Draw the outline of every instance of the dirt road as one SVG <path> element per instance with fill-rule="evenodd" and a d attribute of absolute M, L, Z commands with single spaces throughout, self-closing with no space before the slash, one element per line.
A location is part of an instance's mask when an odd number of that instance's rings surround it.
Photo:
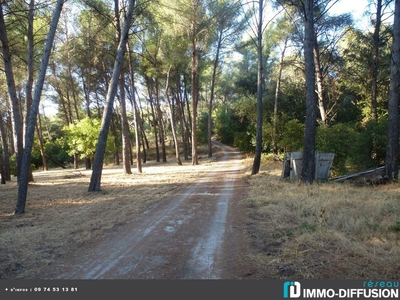
<path fill-rule="evenodd" d="M 243 175 L 243 167 L 240 153 L 233 149 L 215 141 L 215 144 L 223 150 L 223 158 L 195 183 L 188 188 L 178 189 L 174 196 L 162 201 L 125 225 L 115 229 L 56 262 L 46 274 L 42 274 L 42 279 L 238 279 L 250 272 L 246 257 L 246 246 L 244 230 L 245 216 L 241 209 L 246 191 Z"/>

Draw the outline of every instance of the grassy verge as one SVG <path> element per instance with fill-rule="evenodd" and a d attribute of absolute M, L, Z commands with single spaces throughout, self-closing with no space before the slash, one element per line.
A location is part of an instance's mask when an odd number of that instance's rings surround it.
<path fill-rule="evenodd" d="M 282 163 L 267 162 L 262 165 L 260 173 L 248 179 L 251 186 L 250 196 L 246 200 L 249 210 L 248 232 L 253 244 L 253 250 L 249 255 L 258 267 L 257 276 L 262 278 L 335 279 L 400 279 L 400 184 L 358 187 L 348 184 L 327 182 L 307 185 L 281 180 Z"/>

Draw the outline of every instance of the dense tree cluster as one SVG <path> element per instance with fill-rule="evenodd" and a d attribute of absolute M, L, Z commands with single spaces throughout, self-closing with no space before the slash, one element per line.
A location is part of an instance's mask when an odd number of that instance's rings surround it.
<path fill-rule="evenodd" d="M 151 159 L 165 163 L 171 151 L 180 165 L 184 159 L 198 165 L 198 143 L 208 144 L 208 157 L 213 156 L 211 139 L 214 135 L 222 142 L 238 147 L 241 151 L 254 154 L 253 174 L 258 173 L 262 154 L 272 154 L 281 158 L 286 152 L 304 151 L 303 182 L 312 183 L 315 151 L 335 153 L 333 171 L 336 175 L 385 164 L 388 178 L 398 180 L 398 151 L 399 35 L 398 0 L 370 0 L 367 9 L 371 22 L 369 30 L 357 27 L 349 13 L 334 15 L 329 12 L 337 0 L 282 0 L 278 1 L 180 0 L 135 1 L 119 0 L 89 0 L 71 1 L 27 0 L 1 2 L 0 17 L 1 66 L 0 119 L 0 165 L 2 184 L 11 179 L 12 174 L 17 175 L 19 187 L 16 213 L 24 213 L 27 184 L 32 178 L 31 169 L 73 164 L 76 169 L 84 162 L 86 169 L 94 169 L 89 191 L 99 190 L 103 163 L 123 164 L 125 174 L 132 173 L 131 166 L 136 163 L 137 172 L 142 172 L 142 165 Z M 45 107 L 50 102 L 58 108 L 55 114 L 49 115 Z"/>

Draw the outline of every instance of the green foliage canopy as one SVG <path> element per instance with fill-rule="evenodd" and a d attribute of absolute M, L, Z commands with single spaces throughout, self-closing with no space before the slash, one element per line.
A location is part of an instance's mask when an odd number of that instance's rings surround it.
<path fill-rule="evenodd" d="M 94 156 L 98 140 L 99 132 L 100 132 L 101 120 L 96 118 L 91 118 L 87 117 L 75 123 L 64 127 L 65 137 L 70 148 L 69 153 L 71 155 L 77 154 L 84 158 L 93 158 Z M 107 151 L 108 153 L 112 152 L 113 142 L 109 135 L 107 142 Z"/>

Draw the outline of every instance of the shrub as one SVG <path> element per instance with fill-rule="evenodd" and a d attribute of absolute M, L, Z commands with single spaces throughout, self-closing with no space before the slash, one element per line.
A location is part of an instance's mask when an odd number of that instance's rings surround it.
<path fill-rule="evenodd" d="M 236 124 L 233 120 L 234 118 L 234 114 L 233 110 L 229 109 L 225 109 L 222 107 L 218 109 L 217 110 L 215 121 L 215 131 L 219 140 L 224 144 L 233 145 L 234 140 L 234 136 Z"/>
<path fill-rule="evenodd" d="M 286 152 L 301 151 L 303 147 L 304 136 L 304 132 L 305 126 L 298 120 L 297 119 L 293 119 L 286 122 L 284 126 L 284 132 L 281 140 L 279 143 L 279 148 L 285 149 Z"/>
<path fill-rule="evenodd" d="M 71 155 L 78 154 L 83 158 L 93 158 L 96 150 L 99 133 L 100 132 L 101 120 L 93 118 L 86 117 L 78 122 L 64 127 L 64 129 L 67 145 L 68 143 L 69 149 L 68 154 Z M 114 138 L 109 134 L 107 139 L 106 154 L 113 153 L 115 149 L 114 148 Z"/>
<path fill-rule="evenodd" d="M 68 144 L 67 144 L 65 139 L 61 138 L 51 142 L 47 142 L 45 146 L 45 152 L 51 159 L 48 160 L 48 163 L 49 167 L 58 167 L 60 163 L 61 164 L 65 164 L 68 162 L 73 162 L 73 157 L 68 154 L 69 149 Z"/>
<path fill-rule="evenodd" d="M 357 125 L 358 136 L 354 143 L 355 144 L 354 155 L 352 155 L 351 160 L 352 164 L 358 169 L 364 169 L 378 166 L 383 164 L 385 159 L 386 153 L 387 125 L 387 120 L 379 121 L 371 120 L 364 124 Z"/>
<path fill-rule="evenodd" d="M 214 112 L 214 128 L 218 139 L 223 143 L 230 145 L 234 145 L 239 146 L 246 150 L 252 149 L 251 140 L 252 136 L 249 132 L 251 128 L 246 118 L 240 118 L 236 111 L 231 108 L 224 105 L 217 108 Z"/>
<path fill-rule="evenodd" d="M 234 135 L 234 139 L 233 146 L 237 148 L 242 152 L 245 153 L 249 153 L 254 151 L 254 148 L 251 142 L 252 140 L 252 136 L 248 132 L 242 131 L 240 132 L 235 132 Z"/>
<path fill-rule="evenodd" d="M 316 143 L 316 148 L 318 152 L 322 152 L 333 153 L 335 154 L 332 167 L 332 172 L 338 175 L 346 174 L 353 166 L 349 163 L 353 155 L 355 155 L 355 142 L 357 139 L 357 134 L 354 129 L 354 125 L 346 124 L 338 124 L 331 126 L 321 126 L 317 128 Z"/>
<path fill-rule="evenodd" d="M 203 111 L 197 119 L 197 132 L 196 130 L 197 136 L 197 142 L 200 144 L 206 144 L 208 141 L 208 113 L 204 112 Z"/>

